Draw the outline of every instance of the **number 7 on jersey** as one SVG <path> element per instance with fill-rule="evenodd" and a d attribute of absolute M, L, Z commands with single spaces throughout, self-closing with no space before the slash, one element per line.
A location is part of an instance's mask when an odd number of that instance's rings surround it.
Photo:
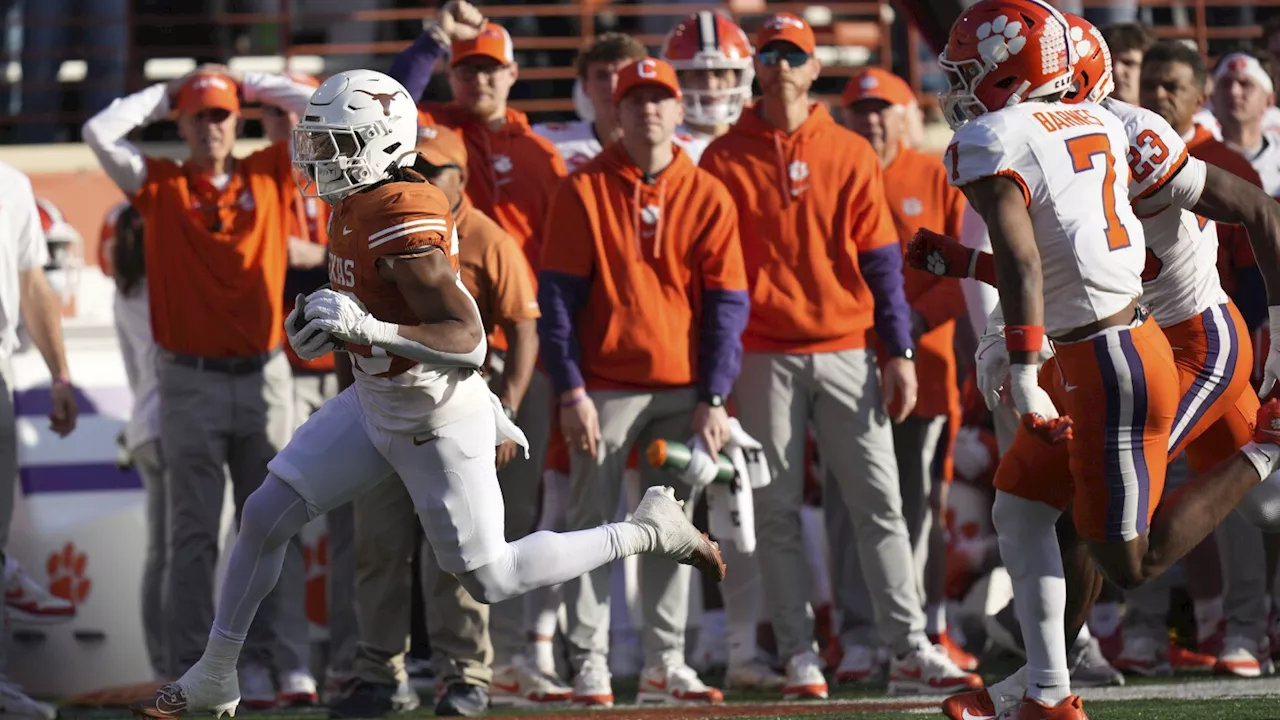
<path fill-rule="evenodd" d="M 1116 201 L 1115 183 L 1116 179 L 1115 162 L 1108 138 L 1105 134 L 1097 133 L 1071 138 L 1065 142 L 1073 164 L 1073 168 L 1076 174 L 1098 169 L 1104 169 L 1101 198 L 1106 222 L 1105 231 L 1110 251 L 1119 250 L 1130 246 L 1129 233 L 1116 213 Z M 1097 168 L 1095 157 L 1102 155 L 1103 167 Z"/>

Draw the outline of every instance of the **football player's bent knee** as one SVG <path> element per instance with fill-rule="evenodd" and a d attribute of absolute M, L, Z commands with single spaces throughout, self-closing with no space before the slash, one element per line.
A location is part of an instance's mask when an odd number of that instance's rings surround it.
<path fill-rule="evenodd" d="M 522 594 L 517 578 L 510 572 L 505 569 L 505 563 L 497 561 L 457 575 L 459 582 L 477 602 L 484 604 L 493 604 Z"/>
<path fill-rule="evenodd" d="M 1280 532 L 1280 477 L 1272 476 L 1252 489 L 1238 505 L 1237 510 L 1250 522 L 1265 532 Z"/>
<path fill-rule="evenodd" d="M 310 518 L 306 503 L 293 488 L 273 473 L 269 473 L 262 485 L 247 498 L 242 512 L 238 536 L 247 542 L 252 541 L 264 547 L 275 547 L 285 543 L 300 531 Z"/>
<path fill-rule="evenodd" d="M 1144 536 L 1124 543 L 1113 543 L 1093 541 L 1087 541 L 1094 560 L 1106 579 L 1122 590 L 1134 590 L 1155 576 L 1145 567 L 1139 550 L 1146 545 Z"/>

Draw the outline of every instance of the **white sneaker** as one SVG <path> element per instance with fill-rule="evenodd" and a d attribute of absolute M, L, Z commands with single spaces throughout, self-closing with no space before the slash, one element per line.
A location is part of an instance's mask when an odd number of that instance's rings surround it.
<path fill-rule="evenodd" d="M 849 645 L 844 648 L 843 655 L 835 675 L 836 684 L 850 683 L 855 684 L 863 684 L 877 682 L 883 677 L 883 664 L 880 660 L 877 649 L 863 645 Z"/>
<path fill-rule="evenodd" d="M 63 598 L 53 595 L 48 589 L 37 583 L 11 555 L 6 555 L 4 566 L 5 609 L 7 617 L 23 623 L 35 625 L 49 625 L 63 623 L 75 617 L 76 611 L 74 604 Z"/>
<path fill-rule="evenodd" d="M 706 672 L 718 668 L 728 667 L 728 634 L 725 610 L 710 610 L 703 613 L 702 622 L 693 649 L 687 653 L 687 664 L 699 672 Z"/>
<path fill-rule="evenodd" d="M 674 489 L 669 486 L 655 486 L 648 489 L 629 522 L 653 529 L 656 535 L 653 553 L 673 559 L 680 563 L 692 565 L 718 581 L 723 580 L 725 573 L 725 565 L 721 557 L 718 544 L 710 540 L 707 535 L 698 531 L 684 514 L 683 502 L 675 499 Z"/>
<path fill-rule="evenodd" d="M 770 690 L 782 688 L 786 685 L 786 678 L 776 672 L 767 664 L 759 659 L 755 659 L 748 663 L 729 667 L 726 672 L 725 681 L 726 687 L 732 689 L 759 689 Z"/>
<path fill-rule="evenodd" d="M 1122 651 L 1112 664 L 1115 669 L 1125 673 L 1131 673 L 1146 677 L 1164 677 L 1173 675 L 1168 655 L 1168 639 L 1157 640 L 1150 637 L 1136 636 L 1128 632 L 1124 636 Z"/>
<path fill-rule="evenodd" d="M 233 717 L 242 699 L 236 675 L 232 674 L 224 678 L 213 678 L 206 673 L 201 662 L 197 662 L 178 680 L 158 688 L 153 696 L 136 701 L 130 706 L 134 713 L 155 718 L 168 718 L 197 713 L 212 713 L 218 719 L 225 713 Z M 274 705 L 274 691 L 271 699 Z"/>
<path fill-rule="evenodd" d="M 257 710 L 274 708 L 278 704 L 275 684 L 271 673 L 266 667 L 256 664 L 241 665 L 238 673 L 242 704 L 249 709 Z"/>
<path fill-rule="evenodd" d="M 823 665 L 817 654 L 810 650 L 797 654 L 790 658 L 787 664 L 783 696 L 785 700 L 804 699 L 827 699 L 829 692 L 828 685 L 823 670 Z"/>
<path fill-rule="evenodd" d="M 26 695 L 19 686 L 0 674 L 0 718 L 36 718 L 40 720 L 55 720 L 58 716 L 58 711 L 54 706 L 36 700 Z"/>
<path fill-rule="evenodd" d="M 281 707 L 314 706 L 318 704 L 317 682 L 308 670 L 295 670 L 286 672 L 281 675 L 278 693 L 278 702 Z"/>
<path fill-rule="evenodd" d="M 1214 669 L 1218 674 L 1230 674 L 1246 678 L 1255 678 L 1271 674 L 1273 669 L 1268 640 L 1257 642 L 1242 636 L 1234 635 L 1226 638 L 1222 652 L 1219 656 Z"/>
<path fill-rule="evenodd" d="M 890 661 L 888 690 L 892 694 L 941 693 L 948 694 L 983 688 L 981 676 L 963 671 L 955 665 L 944 647 L 937 645 L 922 645 L 900 658 L 896 657 Z"/>
<path fill-rule="evenodd" d="M 593 658 L 585 661 L 574 679 L 572 700 L 574 704 L 592 707 L 608 708 L 613 706 L 614 700 L 611 683 L 611 678 L 606 661 L 602 658 Z"/>
<path fill-rule="evenodd" d="M 494 668 L 491 684 L 490 702 L 493 707 L 552 707 L 570 702 L 574 695 L 573 689 L 562 682 L 557 677 L 540 672 L 524 656 L 516 656 L 511 664 Z"/>
<path fill-rule="evenodd" d="M 720 704 L 724 702 L 723 693 L 718 689 L 705 685 L 692 668 L 684 664 L 661 667 L 652 667 L 644 669 L 641 674 L 637 700 L 637 705 L 693 705 Z"/>

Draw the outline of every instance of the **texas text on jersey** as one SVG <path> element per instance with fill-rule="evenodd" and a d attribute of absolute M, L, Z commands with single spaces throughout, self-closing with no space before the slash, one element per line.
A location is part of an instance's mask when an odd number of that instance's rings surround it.
<path fill-rule="evenodd" d="M 447 199 L 441 191 L 410 170 L 401 170 L 401 179 L 387 181 L 347 197 L 335 206 L 330 223 L 330 250 L 329 273 L 332 289 L 351 295 L 374 317 L 388 323 L 412 325 L 421 322 L 396 286 L 382 277 L 377 263 L 437 251 L 445 252 L 455 273 L 459 270 L 458 237 Z M 475 409 L 469 402 L 487 402 L 486 388 L 472 369 L 433 367 L 387 353 L 383 348 L 347 344 L 363 406 L 379 426 L 391 431 L 418 432 L 440 426 Z M 461 386 L 475 386 L 465 393 Z M 411 387 L 421 393 L 405 393 Z"/>

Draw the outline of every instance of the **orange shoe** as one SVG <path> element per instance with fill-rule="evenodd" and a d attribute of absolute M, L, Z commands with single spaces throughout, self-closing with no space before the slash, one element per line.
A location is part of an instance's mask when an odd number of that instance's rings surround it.
<path fill-rule="evenodd" d="M 1028 698 L 1024 699 L 1016 716 L 1016 720 L 1089 720 L 1083 709 L 1081 698 L 1076 695 L 1071 695 L 1055 707 L 1048 707 L 1035 700 Z"/>
<path fill-rule="evenodd" d="M 970 672 L 978 669 L 979 663 L 977 657 L 957 645 L 945 629 L 938 635 L 929 635 L 929 641 L 944 648 L 954 664 L 962 670 Z"/>
<path fill-rule="evenodd" d="M 981 689 L 950 696 L 942 702 L 941 709 L 944 715 L 951 720 L 994 720 L 998 714 L 991 697 L 987 689 Z"/>
<path fill-rule="evenodd" d="M 1169 663 L 1175 673 L 1209 672 L 1213 670 L 1217 660 L 1216 656 L 1187 649 L 1170 639 L 1168 649 Z"/>

